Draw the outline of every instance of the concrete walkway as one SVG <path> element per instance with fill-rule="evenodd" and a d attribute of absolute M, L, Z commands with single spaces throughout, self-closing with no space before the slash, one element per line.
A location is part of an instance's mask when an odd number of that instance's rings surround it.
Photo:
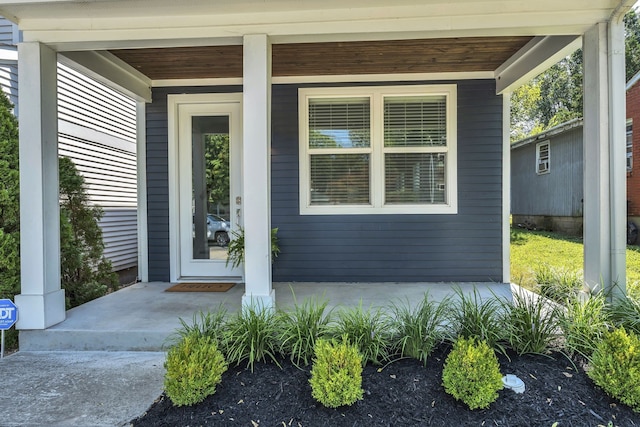
<path fill-rule="evenodd" d="M 225 292 L 218 293 L 164 292 L 172 284 L 159 282 L 149 283 L 138 283 L 68 311 L 66 320 L 45 330 L 20 331 L 20 348 L 24 351 L 162 351 L 169 337 L 180 325 L 180 318 L 190 323 L 195 313 L 212 310 L 222 304 L 232 313 L 239 309 L 245 285 L 240 284 Z M 427 291 L 434 302 L 452 294 L 455 285 L 467 294 L 476 289 L 484 299 L 494 296 L 510 297 L 511 293 L 509 284 L 487 283 L 463 283 L 459 284 L 443 283 L 273 283 L 276 294 L 276 304 L 280 309 L 294 305 L 294 293 L 298 303 L 311 296 L 327 299 L 329 308 L 344 306 L 355 306 L 361 303 L 363 307 L 387 307 L 391 302 L 404 303 L 418 303 Z"/>
<path fill-rule="evenodd" d="M 44 331 L 21 331 L 21 351 L 0 360 L 0 426 L 121 426 L 144 413 L 163 392 L 164 354 L 161 350 L 169 337 L 179 326 L 179 317 L 189 322 L 198 311 L 206 311 L 223 304 L 232 312 L 239 308 L 244 286 L 237 285 L 226 293 L 164 293 L 169 283 L 139 283 L 68 311 L 67 320 Z M 389 283 L 333 283 L 276 283 L 277 307 L 284 308 L 293 304 L 293 290 L 298 301 L 314 296 L 327 298 L 330 307 L 350 306 L 361 304 L 365 307 L 388 307 L 391 302 L 416 304 L 427 291 L 436 302 L 452 293 L 452 285 L 441 283 L 415 283 L 411 284 Z M 458 284 L 463 292 L 472 292 L 475 287 L 483 298 L 512 296 L 510 286 L 504 284 Z"/>
<path fill-rule="evenodd" d="M 129 421 L 143 414 L 162 393 L 164 370 L 164 352 L 26 352 L 22 351 L 0 360 L 0 377 L 2 384 L 0 391 L 0 426 L 118 426 L 127 425 Z"/>

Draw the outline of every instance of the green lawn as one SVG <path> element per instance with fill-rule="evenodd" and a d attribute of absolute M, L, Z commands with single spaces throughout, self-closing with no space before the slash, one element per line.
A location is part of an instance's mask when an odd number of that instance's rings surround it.
<path fill-rule="evenodd" d="M 583 246 L 581 238 L 569 237 L 550 232 L 532 231 L 517 229 L 512 229 L 511 236 L 511 281 L 531 289 L 535 284 L 535 271 L 545 265 L 568 272 L 582 272 L 583 264 Z M 628 287 L 640 290 L 640 246 L 628 246 L 626 259 L 627 263 L 627 279 Z"/>

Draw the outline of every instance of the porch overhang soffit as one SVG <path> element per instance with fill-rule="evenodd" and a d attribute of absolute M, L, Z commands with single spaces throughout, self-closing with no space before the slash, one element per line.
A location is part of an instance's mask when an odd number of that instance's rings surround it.
<path fill-rule="evenodd" d="M 323 45 L 332 48 L 338 45 L 346 52 L 355 47 L 359 55 L 345 55 L 352 65 L 360 60 L 362 50 L 357 43 L 363 43 L 379 61 L 369 64 L 369 69 L 378 69 L 384 55 L 379 49 L 399 53 L 398 46 L 405 44 L 414 57 L 422 56 L 422 62 L 411 62 L 402 69 L 390 67 L 377 74 L 434 73 L 434 67 L 462 69 L 461 63 L 477 77 L 496 79 L 498 93 L 508 92 L 543 70 L 579 46 L 581 35 L 596 23 L 607 21 L 614 11 L 629 2 L 625 0 L 541 0 L 534 2 L 527 0 L 356 0 L 328 0 L 323 2 L 291 0 L 220 0 L 213 4 L 199 0 L 111 0 L 80 2 L 69 0 L 15 0 L 0 2 L 0 13 L 19 23 L 25 41 L 35 41 L 47 44 L 100 80 L 114 82 L 139 98 L 149 99 L 149 88 L 155 80 L 173 79 L 241 77 L 242 35 L 266 33 L 274 47 L 273 76 L 344 74 L 357 75 L 363 71 L 346 66 L 329 71 L 290 62 L 287 71 L 287 53 L 311 52 Z M 225 69 L 217 73 L 210 67 L 209 75 L 191 76 L 197 63 L 191 55 L 198 49 L 224 51 Z M 161 63 L 169 49 L 179 49 L 178 61 Z M 411 41 L 422 41 L 428 52 L 411 50 Z M 458 52 L 442 46 L 442 41 L 457 43 Z M 434 52 L 431 66 L 423 59 L 429 55 L 428 48 Z M 156 77 L 153 73 L 171 71 L 171 76 Z M 131 57 L 141 58 L 147 52 L 147 57 L 140 63 Z M 489 46 L 489 50 L 482 52 L 478 45 Z"/>

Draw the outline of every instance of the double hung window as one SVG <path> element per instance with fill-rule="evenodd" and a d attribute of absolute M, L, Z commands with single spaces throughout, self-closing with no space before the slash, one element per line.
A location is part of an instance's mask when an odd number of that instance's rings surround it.
<path fill-rule="evenodd" d="M 417 213 L 455 213 L 457 208 L 456 151 L 456 85 L 435 85 L 430 86 L 372 87 L 317 89 L 299 89 L 300 120 L 300 190 L 301 214 Z"/>

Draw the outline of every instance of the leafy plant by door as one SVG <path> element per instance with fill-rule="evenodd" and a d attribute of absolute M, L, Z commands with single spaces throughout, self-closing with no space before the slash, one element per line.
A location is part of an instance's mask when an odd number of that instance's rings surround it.
<path fill-rule="evenodd" d="M 245 235 L 244 228 L 239 228 L 239 231 L 232 231 L 232 238 L 228 245 L 228 255 L 226 265 L 231 264 L 232 268 L 236 268 L 243 264 L 245 259 Z M 272 260 L 277 257 L 280 251 L 277 234 L 279 228 L 273 228 L 271 231 L 271 250 Z"/>

